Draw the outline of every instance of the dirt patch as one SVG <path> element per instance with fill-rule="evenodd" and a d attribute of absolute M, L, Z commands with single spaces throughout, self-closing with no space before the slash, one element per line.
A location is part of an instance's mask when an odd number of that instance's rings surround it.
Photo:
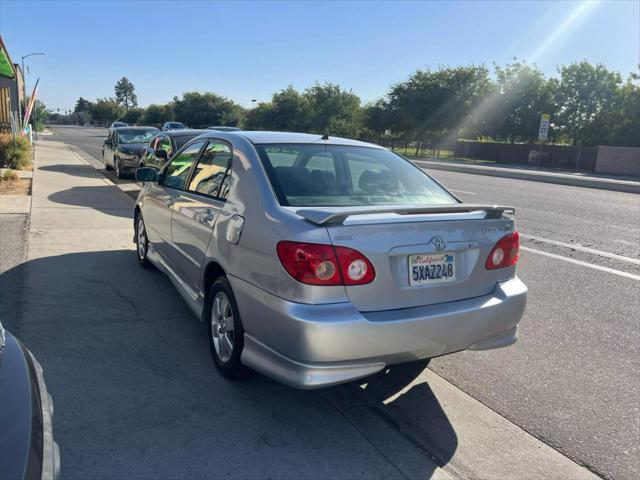
<path fill-rule="evenodd" d="M 31 189 L 32 179 L 18 179 L 14 180 L 0 181 L 0 195 L 31 195 Z"/>

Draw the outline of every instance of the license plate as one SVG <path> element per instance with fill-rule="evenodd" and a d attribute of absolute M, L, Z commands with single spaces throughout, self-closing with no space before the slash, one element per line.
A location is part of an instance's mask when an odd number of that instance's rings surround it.
<path fill-rule="evenodd" d="M 439 253 L 437 254 L 427 254 L 413 255 L 409 256 L 409 278 L 411 286 L 442 283 L 455 281 L 455 253 Z"/>

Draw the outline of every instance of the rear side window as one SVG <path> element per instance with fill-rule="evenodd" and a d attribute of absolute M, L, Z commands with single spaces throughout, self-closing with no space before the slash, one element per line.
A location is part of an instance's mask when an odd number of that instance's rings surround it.
<path fill-rule="evenodd" d="M 424 172 L 405 159 L 387 150 L 377 148 L 331 145 L 297 144 L 264 144 L 256 146 L 272 186 L 281 205 L 298 206 L 345 206 L 426 205 L 458 203 L 453 197 Z"/>
<path fill-rule="evenodd" d="M 228 195 L 229 191 L 228 170 L 231 163 L 232 155 L 230 147 L 226 143 L 212 141 L 207 146 L 203 152 L 198 163 L 195 168 L 190 182 L 188 190 L 210 196 L 226 199 Z"/>
<path fill-rule="evenodd" d="M 201 149 L 205 141 L 199 141 L 187 147 L 173 158 L 167 166 L 161 178 L 160 184 L 169 187 L 182 190 L 184 188 L 192 166 L 196 160 Z"/>

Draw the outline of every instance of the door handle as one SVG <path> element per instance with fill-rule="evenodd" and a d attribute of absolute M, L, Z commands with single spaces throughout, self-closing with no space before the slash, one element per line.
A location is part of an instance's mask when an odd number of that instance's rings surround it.
<path fill-rule="evenodd" d="M 176 202 L 172 199 L 169 199 L 165 201 L 164 204 L 167 208 L 171 208 L 175 203 Z"/>

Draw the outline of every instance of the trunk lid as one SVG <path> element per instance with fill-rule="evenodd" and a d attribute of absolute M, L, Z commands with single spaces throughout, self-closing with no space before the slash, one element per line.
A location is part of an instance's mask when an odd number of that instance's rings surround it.
<path fill-rule="evenodd" d="M 359 311 L 377 311 L 421 306 L 454 301 L 485 295 L 493 291 L 497 282 L 513 277 L 514 267 L 488 271 L 484 266 L 488 255 L 498 240 L 514 230 L 513 209 L 508 207 L 456 204 L 432 207 L 380 208 L 342 208 L 302 209 L 295 212 L 308 220 L 326 228 L 333 245 L 354 248 L 366 256 L 376 269 L 376 278 L 370 284 L 345 287 L 349 299 Z M 439 262 L 442 257 L 455 266 L 450 272 L 455 276 L 446 276 L 432 283 L 420 262 L 435 260 Z"/>

